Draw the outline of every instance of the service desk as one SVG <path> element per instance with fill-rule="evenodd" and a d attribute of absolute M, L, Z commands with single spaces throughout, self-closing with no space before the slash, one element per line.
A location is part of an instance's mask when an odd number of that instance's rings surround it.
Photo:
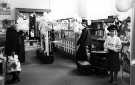
<path fill-rule="evenodd" d="M 105 51 L 91 51 L 92 54 L 107 54 L 109 52 Z"/>
<path fill-rule="evenodd" d="M 91 54 L 90 63 L 94 66 L 101 68 L 105 68 L 106 69 L 107 60 L 108 58 L 107 59 L 108 55 L 108 52 L 104 51 L 91 51 Z"/>

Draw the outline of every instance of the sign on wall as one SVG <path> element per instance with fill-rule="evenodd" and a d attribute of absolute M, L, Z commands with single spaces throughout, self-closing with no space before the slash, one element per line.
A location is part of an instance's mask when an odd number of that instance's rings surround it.
<path fill-rule="evenodd" d="M 5 19 L 11 19 L 11 11 L 10 7 L 8 3 L 0 3 L 0 30 L 2 27 L 2 21 Z"/>
<path fill-rule="evenodd" d="M 0 15 L 7 16 L 7 15 L 11 15 L 11 11 L 10 7 L 8 3 L 0 3 Z"/>

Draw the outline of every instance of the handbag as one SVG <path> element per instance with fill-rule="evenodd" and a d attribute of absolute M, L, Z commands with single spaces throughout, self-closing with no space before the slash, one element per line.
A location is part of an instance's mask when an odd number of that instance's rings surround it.
<path fill-rule="evenodd" d="M 19 71 L 21 71 L 21 67 L 20 62 L 18 59 L 18 55 L 10 55 L 12 56 L 8 56 L 8 61 L 7 65 L 8 69 L 8 72 Z"/>

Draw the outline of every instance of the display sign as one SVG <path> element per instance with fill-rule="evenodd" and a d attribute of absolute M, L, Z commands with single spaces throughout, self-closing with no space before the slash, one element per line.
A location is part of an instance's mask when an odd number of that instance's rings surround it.
<path fill-rule="evenodd" d="M 0 3 L 0 15 L 11 15 L 11 11 L 10 7 L 8 3 Z"/>
<path fill-rule="evenodd" d="M 3 29 L 2 28 L 2 21 L 5 19 L 11 19 L 11 11 L 10 7 L 8 3 L 0 3 L 0 29 Z M 1 31 L 2 30 L 0 30 L 0 31 Z"/>
<path fill-rule="evenodd" d="M 28 31 L 29 29 L 29 14 L 27 13 L 18 13 L 17 20 L 16 19 L 17 23 L 18 30 L 24 30 Z"/>

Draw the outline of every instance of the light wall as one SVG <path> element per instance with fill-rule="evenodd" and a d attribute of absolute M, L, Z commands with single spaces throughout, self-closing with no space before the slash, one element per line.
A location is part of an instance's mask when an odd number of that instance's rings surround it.
<path fill-rule="evenodd" d="M 14 19 L 15 14 L 14 13 L 15 9 L 14 11 L 14 8 L 27 8 L 40 9 L 49 9 L 49 4 L 50 4 L 49 0 L 4 0 L 7 1 L 10 3 L 11 11 L 11 17 Z"/>
<path fill-rule="evenodd" d="M 49 8 L 49 0 L 9 0 L 12 7 L 13 8 L 17 8 L 15 7 L 20 8 L 35 8 L 40 9 Z"/>
<path fill-rule="evenodd" d="M 77 1 L 79 0 L 51 0 L 51 6 L 52 12 L 52 16 L 54 16 L 54 18 L 63 18 L 76 16 L 78 13 L 77 12 L 78 10 L 77 5 Z"/>
<path fill-rule="evenodd" d="M 14 15 L 14 8 L 29 8 L 46 9 L 51 8 L 52 11 L 51 16 L 54 16 L 51 18 L 62 18 L 78 16 L 81 17 L 88 17 L 90 19 L 98 19 L 105 18 L 110 15 L 119 15 L 121 19 L 122 18 L 126 18 L 124 17 L 129 15 L 129 13 L 127 12 L 118 12 L 116 9 L 115 4 L 115 0 L 6 0 L 10 2 L 12 10 L 12 18 Z"/>
<path fill-rule="evenodd" d="M 116 0 L 51 0 L 51 8 L 53 13 L 52 14 L 53 16 L 58 17 L 72 17 L 77 16 L 82 17 L 86 17 L 90 19 L 97 19 L 106 18 L 110 15 L 118 15 L 121 20 L 125 18 L 126 18 L 126 16 L 130 15 L 131 11 L 130 10 L 127 12 L 118 12 L 116 8 Z"/>

